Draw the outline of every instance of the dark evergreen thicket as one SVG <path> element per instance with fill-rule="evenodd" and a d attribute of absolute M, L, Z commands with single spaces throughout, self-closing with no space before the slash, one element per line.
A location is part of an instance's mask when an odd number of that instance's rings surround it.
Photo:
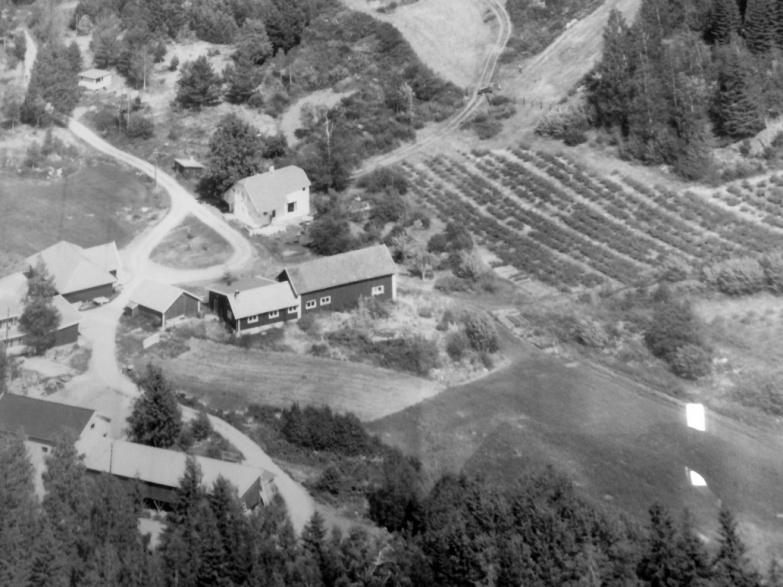
<path fill-rule="evenodd" d="M 749 0 L 743 10 L 736 0 L 699 0 L 692 2 L 677 0 L 644 0 L 635 23 L 630 27 L 618 12 L 612 14 L 604 34 L 605 42 L 603 59 L 585 81 L 595 124 L 617 134 L 623 154 L 650 164 L 670 163 L 676 172 L 687 178 L 700 178 L 709 170 L 710 150 L 716 142 L 741 139 L 752 136 L 764 128 L 766 114 L 778 112 L 783 102 L 777 64 L 783 44 L 783 13 L 775 0 Z"/>

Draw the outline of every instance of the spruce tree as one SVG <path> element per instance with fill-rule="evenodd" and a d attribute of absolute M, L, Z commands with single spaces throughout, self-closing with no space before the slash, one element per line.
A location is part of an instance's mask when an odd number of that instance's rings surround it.
<path fill-rule="evenodd" d="M 33 469 L 28 457 L 22 435 L 0 435 L 0 585 L 24 585 L 30 579 L 33 561 L 31 553 L 36 538 L 35 527 L 38 523 L 39 513 L 33 485 Z M 0 344 L 0 355 L 4 356 L 3 344 Z"/>
<path fill-rule="evenodd" d="M 718 70 L 714 114 L 716 133 L 735 140 L 753 136 L 762 130 L 765 126 L 761 104 L 760 93 L 755 82 L 753 64 L 750 56 L 739 42 L 734 42 L 718 51 Z"/>
<path fill-rule="evenodd" d="M 739 31 L 741 23 L 741 18 L 738 6 L 736 0 L 713 0 L 712 8 L 708 30 L 708 36 L 715 44 L 726 44 L 730 42 L 732 36 Z"/>
<path fill-rule="evenodd" d="M 678 583 L 678 566 L 676 546 L 676 535 L 673 522 L 668 512 L 659 504 L 654 504 L 649 511 L 650 519 L 648 533 L 647 546 L 637 568 L 637 576 L 646 582 L 652 587 L 664 587 Z"/>
<path fill-rule="evenodd" d="M 180 106 L 191 109 L 199 110 L 204 107 L 217 105 L 220 101 L 221 89 L 221 79 L 215 72 L 210 63 L 205 56 L 201 56 L 194 61 L 186 62 L 180 69 L 180 76 L 177 83 L 177 91 L 175 100 Z"/>
<path fill-rule="evenodd" d="M 676 546 L 680 559 L 680 577 L 683 585 L 696 585 L 708 582 L 711 576 L 709 558 L 706 548 L 694 531 L 692 517 L 689 511 L 685 510 L 683 514 Z"/>
<path fill-rule="evenodd" d="M 760 579 L 757 572 L 751 568 L 750 563 L 746 555 L 746 547 L 738 533 L 734 516 L 727 508 L 723 507 L 719 514 L 719 548 L 712 565 L 712 584 L 716 587 L 759 587 Z"/>
<path fill-rule="evenodd" d="M 776 15 L 777 9 L 776 0 L 748 0 L 746 8 L 743 26 L 743 32 L 748 48 L 754 53 L 759 54 L 768 52 L 775 45 L 776 35 L 776 26 L 777 22 Z"/>
<path fill-rule="evenodd" d="M 182 429 L 182 419 L 181 412 L 170 384 L 166 379 L 160 367 L 148 363 L 147 369 L 138 382 L 141 395 L 135 400 L 133 410 L 128 420 L 129 428 L 129 435 L 132 441 L 151 446 L 165 448 L 173 446 L 177 441 Z"/>

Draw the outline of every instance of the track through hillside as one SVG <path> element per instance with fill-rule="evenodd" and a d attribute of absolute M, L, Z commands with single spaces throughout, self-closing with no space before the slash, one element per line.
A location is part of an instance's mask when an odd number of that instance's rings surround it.
<path fill-rule="evenodd" d="M 359 178 L 375 168 L 399 163 L 414 154 L 423 151 L 428 147 L 439 141 L 448 141 L 450 135 L 472 116 L 484 99 L 484 95 L 478 93 L 481 89 L 491 84 L 497 70 L 499 59 L 509 40 L 512 30 L 511 20 L 502 0 L 486 0 L 489 8 L 494 14 L 498 24 L 498 30 L 496 40 L 489 51 L 479 75 L 470 91 L 470 95 L 464 107 L 452 117 L 430 129 L 421 132 L 414 143 L 405 145 L 387 154 L 376 157 L 365 162 L 364 166 L 353 175 Z"/>

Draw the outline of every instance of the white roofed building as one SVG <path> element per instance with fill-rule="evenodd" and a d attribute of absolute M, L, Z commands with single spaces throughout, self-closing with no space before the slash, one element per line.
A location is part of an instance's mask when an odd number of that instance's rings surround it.
<path fill-rule="evenodd" d="M 131 315 L 145 314 L 152 317 L 163 330 L 173 322 L 188 317 L 197 317 L 201 311 L 201 301 L 198 296 L 174 286 L 167 284 L 149 280 L 144 280 L 132 294 L 129 303 L 126 307 L 126 312 Z"/>
<path fill-rule="evenodd" d="M 223 198 L 232 214 L 252 231 L 273 224 L 286 224 L 297 223 L 310 218 L 310 182 L 304 170 L 297 166 L 290 165 L 279 169 L 272 168 L 268 172 L 259 174 L 240 180 L 225 193 Z"/>
<path fill-rule="evenodd" d="M 237 281 L 230 284 L 216 283 L 208 287 L 208 303 L 211 310 L 232 330 L 238 335 L 248 334 L 260 331 L 271 326 L 280 325 L 288 321 L 299 319 L 301 310 L 298 297 L 289 284 L 266 279 L 257 278 Z"/>
<path fill-rule="evenodd" d="M 111 85 L 112 79 L 112 75 L 110 71 L 99 69 L 89 69 L 79 73 L 78 80 L 78 85 L 87 89 L 92 90 L 108 89 Z"/>

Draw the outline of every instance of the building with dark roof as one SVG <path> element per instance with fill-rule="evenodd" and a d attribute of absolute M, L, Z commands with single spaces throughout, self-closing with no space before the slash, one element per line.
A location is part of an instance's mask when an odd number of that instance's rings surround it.
<path fill-rule="evenodd" d="M 308 218 L 310 214 L 310 182 L 304 171 L 299 167 L 291 165 L 278 169 L 273 168 L 266 172 L 242 179 L 232 186 L 224 195 L 223 199 L 228 205 L 229 211 L 241 222 L 253 231 L 271 224 L 284 224 L 300 222 Z"/>
<path fill-rule="evenodd" d="M 396 266 L 387 247 L 383 244 L 327 257 L 320 258 L 291 267 L 286 267 L 277 277 L 277 281 L 289 283 L 294 293 L 299 296 L 303 314 L 320 309 L 337 310 L 347 310 L 357 306 L 361 297 L 373 297 L 383 300 L 396 298 Z"/>
<path fill-rule="evenodd" d="M 110 429 L 110 419 L 97 414 L 94 410 L 62 403 L 8 393 L 4 393 L 0 398 L 0 434 L 12 434 L 23 433 L 27 442 L 45 452 L 55 445 L 59 436 L 63 434 L 70 436 L 82 443 L 89 444 L 100 438 L 108 437 Z"/>

